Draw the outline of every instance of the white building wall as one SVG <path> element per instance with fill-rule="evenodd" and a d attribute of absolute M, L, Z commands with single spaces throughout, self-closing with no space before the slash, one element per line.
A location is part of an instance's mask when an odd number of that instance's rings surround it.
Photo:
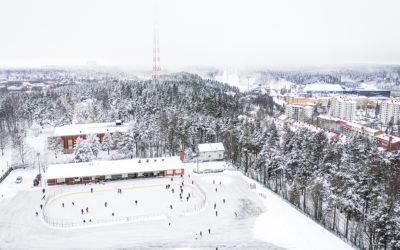
<path fill-rule="evenodd" d="M 207 151 L 205 152 L 199 152 L 199 161 L 210 161 L 223 160 L 224 158 L 224 151 Z"/>
<path fill-rule="evenodd" d="M 387 124 L 391 121 L 392 117 L 393 119 L 394 124 L 397 124 L 400 119 L 400 102 L 395 101 L 384 101 L 386 102 L 382 102 L 380 108 L 380 120 L 383 124 Z"/>

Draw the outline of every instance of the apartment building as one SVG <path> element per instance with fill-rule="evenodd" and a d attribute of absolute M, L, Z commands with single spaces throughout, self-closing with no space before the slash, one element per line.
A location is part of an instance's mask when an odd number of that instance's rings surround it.
<path fill-rule="evenodd" d="M 387 101 L 381 102 L 380 107 L 380 121 L 384 124 L 388 124 L 393 118 L 393 123 L 396 124 L 399 122 L 400 118 L 400 100 L 398 99 L 393 99 Z"/>
<path fill-rule="evenodd" d="M 312 117 L 313 108 L 311 106 L 305 105 L 300 105 L 288 104 L 290 105 L 286 105 L 285 114 L 288 117 L 297 120 L 304 120 L 311 119 Z"/>
<path fill-rule="evenodd" d="M 332 97 L 331 102 L 331 110 L 330 112 L 332 116 L 337 117 L 344 120 L 350 120 L 348 121 L 354 120 L 355 116 L 356 104 L 356 102 L 352 100 L 352 99 L 345 96 L 339 96 L 337 97 Z"/>

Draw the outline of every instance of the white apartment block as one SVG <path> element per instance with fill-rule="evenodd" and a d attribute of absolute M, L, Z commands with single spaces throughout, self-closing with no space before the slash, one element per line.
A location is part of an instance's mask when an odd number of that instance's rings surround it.
<path fill-rule="evenodd" d="M 332 98 L 331 107 L 331 115 L 339 118 L 344 120 L 348 120 L 350 121 L 354 119 L 355 117 L 356 106 L 356 102 L 349 98 L 344 96 L 339 96 L 341 97 L 336 97 Z"/>
<path fill-rule="evenodd" d="M 393 119 L 394 124 L 397 124 L 400 119 L 400 100 L 396 100 L 392 99 L 392 100 L 381 102 L 380 107 L 380 120 L 383 124 L 387 124 Z"/>
<path fill-rule="evenodd" d="M 285 111 L 285 115 L 290 118 L 297 120 L 304 120 L 311 119 L 312 115 L 313 109 L 311 106 L 307 106 L 290 104 L 288 105 L 286 105 Z"/>

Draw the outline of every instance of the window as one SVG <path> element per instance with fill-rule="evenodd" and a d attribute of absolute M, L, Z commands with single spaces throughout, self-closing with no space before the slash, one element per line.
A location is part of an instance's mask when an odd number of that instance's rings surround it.
<path fill-rule="evenodd" d="M 71 150 L 71 152 L 73 148 L 72 139 L 69 139 L 68 142 L 68 150 Z"/>
<path fill-rule="evenodd" d="M 180 174 L 182 172 L 181 169 L 176 169 L 175 172 L 176 174 Z"/>
<path fill-rule="evenodd" d="M 65 182 L 65 178 L 58 178 L 57 181 L 57 183 L 64 183 Z"/>
<path fill-rule="evenodd" d="M 167 174 L 173 174 L 173 170 L 167 170 Z"/>

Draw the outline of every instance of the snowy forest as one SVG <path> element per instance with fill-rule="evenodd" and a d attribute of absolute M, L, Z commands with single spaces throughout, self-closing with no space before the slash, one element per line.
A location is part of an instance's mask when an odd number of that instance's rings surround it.
<path fill-rule="evenodd" d="M 327 228 L 343 236 L 361 248 L 376 249 L 400 249 L 400 152 L 383 152 L 378 150 L 375 144 L 363 138 L 354 138 L 347 141 L 329 141 L 322 132 L 317 133 L 307 130 L 294 130 L 287 124 L 279 129 L 270 115 L 274 107 L 272 102 L 268 101 L 260 107 L 252 119 L 238 119 L 239 116 L 250 117 L 260 100 L 254 103 L 236 88 L 219 82 L 197 78 L 194 80 L 166 81 L 161 85 L 154 85 L 147 81 L 124 81 L 105 83 L 92 83 L 68 86 L 36 92 L 15 92 L 0 96 L 0 149 L 3 150 L 10 143 L 23 157 L 24 147 L 23 139 L 28 128 L 35 124 L 45 128 L 70 124 L 74 121 L 79 123 L 110 122 L 120 119 L 129 124 L 129 132 L 106 135 L 102 146 L 95 137 L 77 141 L 74 161 L 86 161 L 97 155 L 98 150 L 113 151 L 115 158 L 156 157 L 167 155 L 177 155 L 180 150 L 184 150 L 189 161 L 192 156 L 198 143 L 211 142 L 223 142 L 226 150 L 227 160 L 251 177 L 260 181 Z M 89 107 L 75 117 L 74 105 L 91 99 Z M 58 142 L 54 142 L 56 151 Z"/>

